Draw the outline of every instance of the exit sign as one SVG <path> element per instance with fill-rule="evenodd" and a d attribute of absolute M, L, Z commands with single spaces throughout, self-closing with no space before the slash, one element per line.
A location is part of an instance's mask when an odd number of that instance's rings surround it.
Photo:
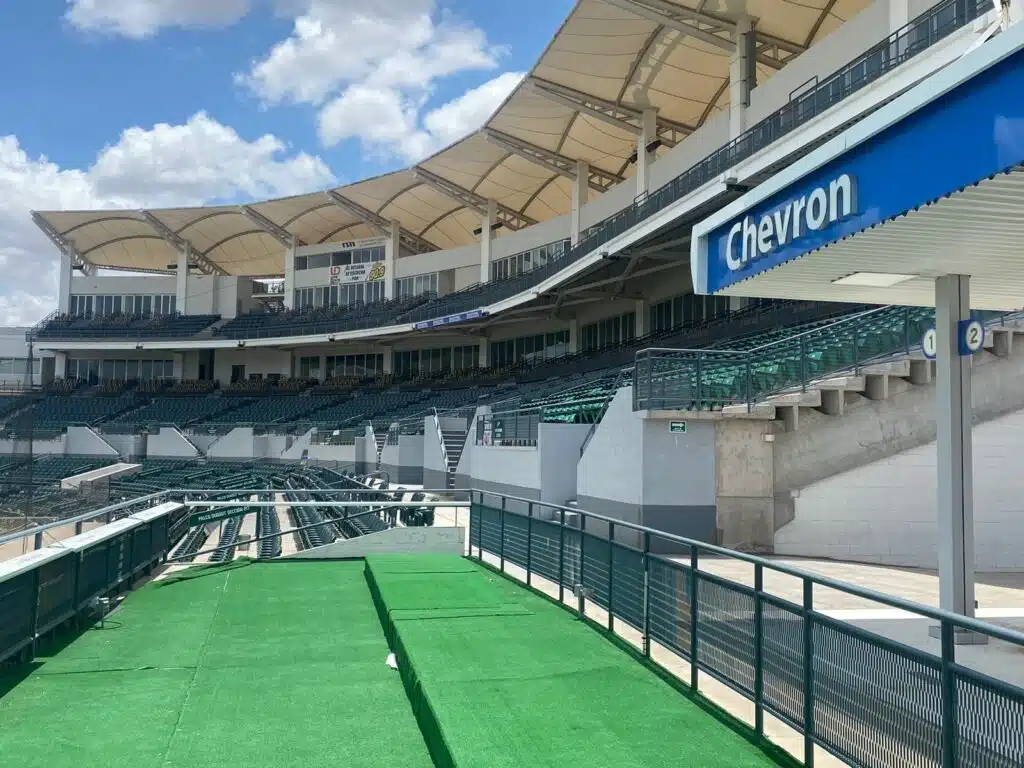
<path fill-rule="evenodd" d="M 687 422 L 683 421 L 673 421 L 669 423 L 669 433 L 683 433 L 687 432 Z"/>

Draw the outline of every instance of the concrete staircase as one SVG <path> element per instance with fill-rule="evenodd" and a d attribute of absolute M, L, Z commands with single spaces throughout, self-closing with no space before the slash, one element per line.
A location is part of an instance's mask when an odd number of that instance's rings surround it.
<path fill-rule="evenodd" d="M 450 489 L 455 488 L 456 472 L 465 444 L 468 432 L 464 430 L 442 428 L 441 433 L 447 459 L 447 466 L 446 487 Z"/>
<path fill-rule="evenodd" d="M 875 558 L 867 554 L 869 547 L 844 555 L 845 542 L 826 543 L 829 536 L 842 539 L 853 527 L 836 526 L 832 534 L 821 533 L 822 547 L 819 551 L 801 550 L 801 544 L 779 546 L 780 542 L 794 539 L 792 531 L 799 529 L 798 542 L 814 541 L 813 525 L 827 526 L 833 517 L 857 517 L 850 508 L 863 504 L 863 509 L 891 508 L 892 521 L 875 521 L 876 530 L 890 522 L 897 531 L 907 498 L 920 505 L 924 496 L 934 495 L 934 467 L 929 482 L 905 468 L 903 477 L 897 477 L 888 498 L 879 499 L 878 482 L 892 466 L 932 461 L 921 452 L 933 451 L 936 437 L 934 365 L 918 351 L 814 382 L 803 389 L 776 394 L 752 406 L 729 406 L 723 409 L 719 433 L 718 524 L 725 545 L 790 554 L 849 556 L 887 563 L 884 555 Z M 1024 326 L 1017 323 L 987 328 L 984 349 L 972 358 L 972 415 L 976 433 L 979 426 L 1024 409 Z M 790 527 L 801 510 L 814 513 L 817 524 L 804 520 Z M 733 479 L 739 465 L 745 467 L 746 481 Z M 740 460 L 727 471 L 725 452 Z M 888 562 L 911 564 L 904 555 L 894 556 Z M 759 478 L 752 493 L 750 477 Z M 934 511 L 918 511 L 926 519 Z M 735 435 L 724 443 L 722 435 Z"/>

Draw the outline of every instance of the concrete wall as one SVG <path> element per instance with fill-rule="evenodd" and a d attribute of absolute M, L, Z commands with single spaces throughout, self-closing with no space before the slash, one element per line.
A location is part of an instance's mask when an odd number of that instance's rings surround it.
<path fill-rule="evenodd" d="M 427 527 L 395 528 L 350 539 L 337 541 L 323 546 L 297 552 L 281 559 L 326 559 L 359 558 L 375 554 L 449 554 L 462 555 L 465 551 L 465 527 Z"/>
<path fill-rule="evenodd" d="M 562 505 L 577 496 L 577 470 L 580 457 L 580 448 L 590 429 L 590 425 L 564 424 L 540 424 L 538 438 L 541 501 Z"/>
<path fill-rule="evenodd" d="M 936 446 L 933 442 L 837 475 L 799 490 L 794 501 L 795 518 L 776 533 L 775 546 L 777 554 L 796 554 L 937 569 Z M 980 571 L 1024 570 L 1024 477 L 1021 473 L 1019 458 L 1024 450 L 1024 411 L 1019 411 L 974 427 L 974 513 L 975 565 Z"/>
<path fill-rule="evenodd" d="M 632 388 L 619 389 L 580 460 L 578 468 L 577 499 L 581 509 L 691 538 L 709 541 L 715 540 L 715 422 L 688 421 L 688 431 L 682 434 L 669 432 L 669 419 L 646 419 L 632 410 Z M 617 533 L 617 538 L 629 542 L 629 537 Z"/>
<path fill-rule="evenodd" d="M 116 457 L 119 455 L 117 450 L 104 440 L 99 434 L 89 427 L 71 426 L 67 430 L 64 442 L 64 453 L 70 455 Z"/>
<path fill-rule="evenodd" d="M 354 462 L 356 472 L 364 474 L 377 471 L 377 447 L 372 429 L 367 427 L 366 436 L 355 438 L 354 451 Z"/>
<path fill-rule="evenodd" d="M 126 460 L 146 458 L 147 454 L 148 436 L 136 434 L 104 434 L 102 439 L 118 452 L 119 456 Z"/>
<path fill-rule="evenodd" d="M 436 489 L 442 489 L 447 487 L 447 475 L 448 469 L 445 462 L 440 435 L 435 428 L 432 417 L 425 417 L 424 422 L 425 426 L 424 431 L 422 449 L 422 460 L 423 472 L 422 483 L 425 488 Z"/>
<path fill-rule="evenodd" d="M 252 458 L 254 454 L 254 436 L 253 429 L 249 427 L 237 427 L 210 444 L 206 451 L 207 457 L 211 459 L 245 459 Z"/>
<path fill-rule="evenodd" d="M 931 568 L 936 566 L 936 534 L 935 387 L 931 384 L 912 385 L 899 378 L 889 378 L 889 398 L 874 400 L 848 393 L 842 416 L 828 416 L 809 409 L 801 410 L 799 430 L 776 435 L 774 445 L 774 481 L 776 497 L 776 553 L 834 557 Z M 984 351 L 972 358 L 972 413 L 974 425 L 974 456 L 975 534 L 977 567 L 982 570 L 1024 569 L 1024 517 L 1019 499 L 1024 498 L 1024 477 L 1016 470 L 1024 436 L 1024 355 L 1018 350 L 1006 358 Z"/>
<path fill-rule="evenodd" d="M 173 427 L 162 427 L 154 434 L 149 435 L 147 442 L 147 456 L 151 457 L 184 458 L 194 458 L 200 455 L 196 446 L 177 429 Z"/>
<path fill-rule="evenodd" d="M 473 472 L 470 484 L 474 489 L 530 499 L 541 500 L 541 455 L 538 447 L 517 447 L 477 446 L 473 462 Z"/>
<path fill-rule="evenodd" d="M 381 454 L 381 470 L 388 472 L 391 482 L 406 485 L 423 485 L 424 474 L 423 453 L 424 435 L 399 435 L 399 442 L 392 444 L 385 444 Z M 437 487 L 442 488 L 446 486 L 442 485 Z"/>

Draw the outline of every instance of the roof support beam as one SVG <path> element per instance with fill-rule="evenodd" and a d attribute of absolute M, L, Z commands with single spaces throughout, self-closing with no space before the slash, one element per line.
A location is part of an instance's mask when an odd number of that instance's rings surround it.
<path fill-rule="evenodd" d="M 65 238 L 45 220 L 42 215 L 34 211 L 31 214 L 34 223 L 60 251 L 71 259 L 72 266 L 80 269 L 86 274 L 91 274 L 95 268 L 94 264 L 81 255 L 71 241 Z"/>
<path fill-rule="evenodd" d="M 329 190 L 325 194 L 329 201 L 385 235 L 390 235 L 391 225 L 382 217 L 357 203 L 346 198 L 334 190 Z M 437 246 L 424 238 L 402 227 L 400 231 L 400 239 L 403 245 L 415 253 L 422 253 L 440 250 Z"/>
<path fill-rule="evenodd" d="M 493 129 L 485 128 L 482 132 L 488 141 L 521 158 L 575 181 L 576 175 L 577 161 L 561 154 L 544 149 L 523 140 Z M 623 177 L 618 174 L 595 167 L 590 165 L 587 182 L 588 186 L 598 192 L 602 192 L 623 181 Z"/>
<path fill-rule="evenodd" d="M 190 262 L 195 264 L 200 271 L 208 275 L 227 275 L 226 271 L 208 259 L 206 255 L 193 247 L 189 241 L 173 231 L 149 211 L 141 209 L 140 213 L 142 217 L 165 241 L 179 252 L 188 254 Z"/>
<path fill-rule="evenodd" d="M 660 0 L 605 0 L 611 4 L 655 23 L 731 52 L 735 49 L 734 36 L 737 21 L 728 17 L 690 9 Z M 764 44 L 755 57 L 758 62 L 774 69 L 781 69 L 790 58 L 806 50 L 805 46 L 757 31 L 755 26 L 755 34 L 759 42 Z"/>
<path fill-rule="evenodd" d="M 416 178 L 446 196 L 477 212 L 482 216 L 486 215 L 488 204 L 487 199 L 480 195 L 421 168 L 417 166 L 414 171 Z M 533 219 L 499 203 L 497 207 L 497 220 L 510 229 L 516 231 L 538 223 Z"/>
<path fill-rule="evenodd" d="M 272 236 L 287 248 L 298 246 L 304 244 L 301 240 L 283 228 L 273 222 L 248 205 L 243 205 L 239 207 L 239 211 L 248 218 L 261 229 Z"/>
<path fill-rule="evenodd" d="M 549 100 L 585 114 L 632 135 L 639 135 L 641 131 L 642 109 L 613 102 L 581 92 L 564 85 L 529 76 L 527 83 L 537 94 Z M 694 127 L 658 116 L 657 123 L 659 137 L 666 146 L 672 147 L 696 129 Z"/>

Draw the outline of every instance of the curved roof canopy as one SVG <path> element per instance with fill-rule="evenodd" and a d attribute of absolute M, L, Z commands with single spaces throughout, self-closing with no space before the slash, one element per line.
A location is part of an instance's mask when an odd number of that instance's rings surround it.
<path fill-rule="evenodd" d="M 56 245 L 80 261 L 107 268 L 162 272 L 171 269 L 182 249 L 190 247 L 193 263 L 207 273 L 249 276 L 281 275 L 287 245 L 324 243 L 375 235 L 395 221 L 401 225 L 403 243 L 412 251 L 448 249 L 475 242 L 482 207 L 489 198 L 497 201 L 504 232 L 569 213 L 577 160 L 589 163 L 592 197 L 632 175 L 641 110 L 656 107 L 661 154 L 729 105 L 729 72 L 738 19 L 733 4 L 706 0 L 579 0 L 528 76 L 479 130 L 412 167 L 331 190 L 243 205 L 175 209 L 36 212 L 33 218 Z M 744 0 L 755 39 L 757 77 L 760 82 L 868 5 L 868 0 Z"/>

